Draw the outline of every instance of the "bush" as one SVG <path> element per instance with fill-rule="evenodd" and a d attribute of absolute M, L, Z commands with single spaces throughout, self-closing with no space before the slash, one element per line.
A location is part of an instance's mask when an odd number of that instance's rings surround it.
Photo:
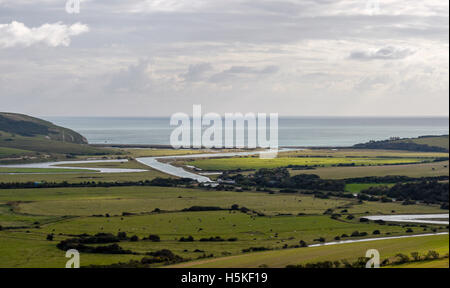
<path fill-rule="evenodd" d="M 412 257 L 414 261 L 419 261 L 421 260 L 420 255 L 418 252 L 413 252 L 411 253 L 411 257 Z"/>
<path fill-rule="evenodd" d="M 194 242 L 194 240 L 193 236 L 189 236 L 185 238 L 185 237 L 180 238 L 179 241 L 180 242 Z"/>
<path fill-rule="evenodd" d="M 54 237 L 54 235 L 52 234 L 48 234 L 46 238 L 46 240 L 51 241 L 53 241 Z"/>
<path fill-rule="evenodd" d="M 131 237 L 130 240 L 132 242 L 138 242 L 139 241 L 139 237 L 136 235 L 135 235 Z"/>
<path fill-rule="evenodd" d="M 125 240 L 127 239 L 127 235 L 126 232 L 118 232 L 117 237 L 119 240 Z"/>
<path fill-rule="evenodd" d="M 440 254 L 438 252 L 434 251 L 429 251 L 426 256 L 425 255 L 426 260 L 434 260 L 439 258 Z"/>
<path fill-rule="evenodd" d="M 215 236 L 217 237 L 203 238 L 202 238 L 198 241 L 203 242 L 221 242 L 225 241 L 224 239 L 219 236 Z"/>
<path fill-rule="evenodd" d="M 376 231 L 373 231 L 373 235 L 379 235 L 382 233 L 378 230 L 374 230 Z"/>
<path fill-rule="evenodd" d="M 247 249 L 243 249 L 242 251 L 243 253 L 256 252 L 267 251 L 271 250 L 270 248 L 260 247 L 251 247 Z"/>
<path fill-rule="evenodd" d="M 397 263 L 400 264 L 406 263 L 410 262 L 410 260 L 409 256 L 408 256 L 404 254 L 400 253 L 395 256 L 398 258 L 398 259 Z"/>
<path fill-rule="evenodd" d="M 150 234 L 148 240 L 149 240 L 153 242 L 160 242 L 161 240 L 159 235 L 154 235 Z"/>

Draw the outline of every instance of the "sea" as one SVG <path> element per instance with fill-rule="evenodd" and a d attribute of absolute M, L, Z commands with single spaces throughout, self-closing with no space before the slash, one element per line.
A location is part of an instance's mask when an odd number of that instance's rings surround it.
<path fill-rule="evenodd" d="M 449 117 L 443 117 L 280 117 L 278 127 L 278 139 L 280 147 L 338 147 L 349 146 L 374 140 L 384 140 L 393 137 L 408 138 L 429 135 L 449 135 Z M 170 118 L 106 117 L 42 117 L 58 125 L 69 128 L 85 136 L 90 144 L 170 145 L 170 136 L 175 127 L 170 125 Z"/>

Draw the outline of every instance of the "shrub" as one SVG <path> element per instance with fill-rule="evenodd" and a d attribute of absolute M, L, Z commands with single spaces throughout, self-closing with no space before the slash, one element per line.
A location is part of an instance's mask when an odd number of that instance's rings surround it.
<path fill-rule="evenodd" d="M 410 262 L 410 260 L 409 256 L 408 256 L 404 254 L 400 253 L 395 256 L 399 259 L 398 260 L 397 263 L 401 264 Z"/>
<path fill-rule="evenodd" d="M 180 238 L 179 241 L 180 242 L 194 242 L 194 240 L 193 236 L 189 236 L 185 238 L 185 237 Z"/>
<path fill-rule="evenodd" d="M 438 259 L 440 254 L 438 252 L 431 250 L 433 251 L 429 251 L 426 256 L 425 258 L 428 260 L 431 260 Z"/>
<path fill-rule="evenodd" d="M 125 240 L 127 239 L 127 235 L 126 232 L 118 232 L 117 236 L 119 240 Z"/>
<path fill-rule="evenodd" d="M 414 261 L 419 261 L 421 260 L 420 255 L 418 252 L 413 252 L 411 253 L 411 257 L 412 257 Z"/>
<path fill-rule="evenodd" d="M 159 235 L 154 235 L 150 234 L 148 240 L 149 240 L 153 242 L 160 242 L 161 240 Z"/>

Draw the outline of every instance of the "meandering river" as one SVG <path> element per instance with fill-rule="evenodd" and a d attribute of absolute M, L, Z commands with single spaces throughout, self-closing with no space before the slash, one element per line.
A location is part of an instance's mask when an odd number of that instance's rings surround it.
<path fill-rule="evenodd" d="M 137 169 L 133 169 L 111 168 L 107 168 L 77 167 L 73 167 L 73 165 L 87 164 L 96 163 L 119 163 L 126 162 L 129 160 L 94 160 L 72 161 L 46 162 L 40 163 L 21 164 L 9 165 L 0 165 L 0 168 L 20 168 L 43 169 L 55 169 L 74 170 L 78 170 L 82 169 L 89 170 L 88 172 L 99 173 L 132 173 L 145 172 L 149 170 Z M 50 174 L 48 173 L 19 173 L 22 174 Z M 8 174 L 20 174 L 18 173 L 5 173 Z"/>

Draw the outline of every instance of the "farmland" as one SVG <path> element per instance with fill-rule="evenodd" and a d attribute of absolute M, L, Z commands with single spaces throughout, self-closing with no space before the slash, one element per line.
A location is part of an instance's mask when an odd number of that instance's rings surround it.
<path fill-rule="evenodd" d="M 202 159 L 190 161 L 189 164 L 201 169 L 211 171 L 235 170 L 239 169 L 244 170 L 251 170 L 265 168 L 269 169 L 273 168 L 293 166 L 320 166 L 327 167 L 339 165 L 347 165 L 354 164 L 355 166 L 384 165 L 396 165 L 403 164 L 420 163 L 425 160 L 418 158 L 350 158 L 332 157 L 328 158 L 322 157 L 283 158 L 269 159 L 262 159 L 254 157 L 241 157 L 239 158 Z"/>
<path fill-rule="evenodd" d="M 350 235 L 355 231 L 366 232 L 368 237 L 404 235 L 406 230 L 403 225 L 385 226 L 373 223 L 359 223 L 358 219 L 347 220 L 345 215 L 390 214 L 393 210 L 397 213 L 442 213 L 438 206 L 430 205 L 417 205 L 405 206 L 395 203 L 364 202 L 348 199 L 318 199 L 308 195 L 286 194 L 273 194 L 254 192 L 208 191 L 197 189 L 153 187 L 114 187 L 110 188 L 78 188 L 24 189 L 0 190 L 0 226 L 16 228 L 0 231 L 2 262 L 6 267 L 38 267 L 40 257 L 46 257 L 45 267 L 61 267 L 63 261 L 62 254 L 55 246 L 59 241 L 66 239 L 71 235 L 125 232 L 129 235 L 135 235 L 142 239 L 150 234 L 158 234 L 162 240 L 156 243 L 147 241 L 129 242 L 120 242 L 121 247 L 140 254 L 163 249 L 168 249 L 186 259 L 196 259 L 206 254 L 221 257 L 242 254 L 242 250 L 252 247 L 262 247 L 279 250 L 285 247 L 295 246 L 302 240 L 310 244 L 318 243 L 315 239 L 322 238 L 326 241 L 333 241 L 335 237 L 345 234 Z M 83 263 L 92 265 L 97 264 L 111 264 L 140 258 L 135 255 L 97 255 L 87 253 L 82 255 Z M 183 210 L 193 206 L 230 208 L 234 203 L 267 216 L 228 210 L 222 211 L 188 212 Z M 329 208 L 339 211 L 347 210 L 338 220 L 322 214 Z M 218 237 L 225 239 L 237 238 L 233 241 L 217 242 L 199 242 L 203 238 Z M 193 235 L 194 241 L 181 244 L 177 239 Z M 35 257 L 11 257 L 22 253 L 32 253 Z M 415 228 L 416 233 L 431 232 L 432 224 L 426 231 L 422 228 Z M 49 242 L 45 239 L 48 234 L 54 234 L 54 240 Z M 440 231 L 449 231 L 444 227 L 435 227 Z M 379 230 L 381 234 L 371 235 L 374 230 Z"/>
<path fill-rule="evenodd" d="M 266 266 L 274 268 L 283 268 L 289 265 L 293 265 L 304 264 L 327 260 L 332 261 L 345 259 L 350 261 L 355 260 L 359 257 L 364 257 L 367 250 L 371 249 L 375 249 L 379 250 L 382 259 L 394 258 L 396 254 L 401 253 L 408 254 L 413 252 L 426 253 L 430 250 L 435 250 L 443 255 L 447 254 L 449 250 L 448 243 L 449 239 L 448 235 L 441 236 L 387 240 L 330 246 L 294 249 L 264 252 L 232 257 L 226 257 L 221 259 L 203 260 L 179 265 L 178 267 L 204 268 L 247 267 L 258 268 L 256 267 Z"/>
<path fill-rule="evenodd" d="M 301 174 L 315 174 L 325 179 L 335 179 L 356 178 L 372 176 L 381 177 L 391 175 L 397 175 L 420 178 L 421 177 L 449 176 L 449 161 L 443 161 L 443 162 L 416 164 L 404 165 L 382 166 L 349 167 L 322 167 L 312 170 L 295 170 L 291 169 L 290 171 L 292 175 Z"/>
<path fill-rule="evenodd" d="M 44 171 L 16 169 L 17 175 L 10 175 L 11 168 L 0 170 L 0 182 L 79 183 L 81 187 L 17 189 L 0 189 L 0 267 L 63 267 L 65 263 L 64 251 L 56 247 L 59 242 L 83 235 L 118 235 L 124 232 L 127 238 L 117 243 L 127 254 L 81 252 L 81 266 L 110 265 L 134 260 L 140 261 L 146 254 L 169 250 L 183 260 L 182 267 L 281 267 L 325 260 L 354 260 L 362 256 L 367 248 L 380 248 L 383 257 L 392 258 L 398 253 L 438 251 L 443 255 L 448 252 L 448 236 L 435 236 L 348 244 L 326 247 L 297 248 L 301 242 L 310 245 L 348 239 L 352 240 L 440 232 L 448 232 L 448 226 L 437 225 L 389 224 L 359 221 L 365 215 L 400 214 L 438 214 L 447 212 L 437 203 L 405 205 L 401 202 L 362 201 L 356 198 L 323 197 L 300 190 L 287 193 L 278 188 L 266 190 L 255 187 L 220 187 L 214 189 L 193 183 L 174 187 L 128 185 L 116 187 L 98 187 L 82 186 L 87 182 L 108 182 L 112 183 L 148 181 L 158 178 L 169 179 L 173 177 L 154 170 L 136 161 L 134 157 L 208 153 L 209 151 L 150 149 L 113 149 L 107 158 L 127 157 L 129 161 L 106 163 L 72 164 L 73 170 Z M 289 175 L 315 174 L 325 179 L 345 179 L 355 177 L 390 175 L 401 175 L 415 177 L 448 175 L 448 161 L 433 162 L 449 156 L 445 153 L 433 153 L 374 150 L 317 150 L 282 152 L 277 159 L 260 159 L 256 157 L 239 157 L 218 159 L 174 160 L 176 165 L 193 165 L 206 170 L 247 170 L 242 175 L 250 175 L 260 168 L 288 167 Z M 348 183 L 344 185 L 346 194 L 357 194 L 371 186 L 394 186 L 394 183 Z M 147 172 L 109 174 L 85 173 L 98 168 L 143 169 Z M 445 266 L 445 259 L 412 265 Z M 149 235 L 158 235 L 159 241 L 148 241 Z M 295 169 L 302 166 L 310 166 L 313 170 Z M 152 267 L 162 267 L 165 263 L 154 263 Z M 86 159 L 88 155 L 79 155 L 76 159 Z M 259 248 L 267 252 L 256 252 Z"/>
<path fill-rule="evenodd" d="M 91 172 L 95 172 L 95 170 L 79 169 L 68 169 L 48 168 L 4 168 L 0 167 L 0 173 L 24 174 L 41 173 L 70 173 Z"/>

